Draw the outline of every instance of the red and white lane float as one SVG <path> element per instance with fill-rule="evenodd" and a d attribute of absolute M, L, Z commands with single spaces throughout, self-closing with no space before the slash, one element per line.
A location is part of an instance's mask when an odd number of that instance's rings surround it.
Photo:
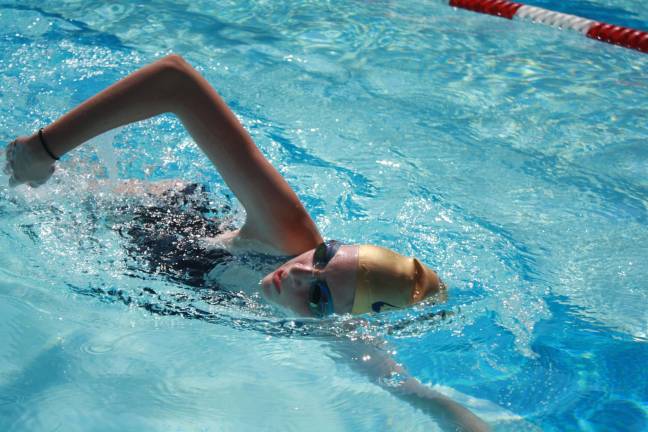
<path fill-rule="evenodd" d="M 511 19 L 526 20 L 564 29 L 569 29 L 583 34 L 590 38 L 601 41 L 648 53 L 648 32 L 591 20 L 573 15 L 556 12 L 541 8 L 503 0 L 449 0 L 449 5 L 455 7 Z"/>

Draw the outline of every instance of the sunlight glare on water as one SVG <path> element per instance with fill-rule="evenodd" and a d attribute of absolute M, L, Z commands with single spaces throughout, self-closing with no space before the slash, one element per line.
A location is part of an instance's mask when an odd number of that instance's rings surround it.
<path fill-rule="evenodd" d="M 645 430 L 647 339 L 648 151 L 648 56 L 549 28 L 444 7 L 438 2 L 337 2 L 316 1 L 230 2 L 158 0 L 140 4 L 123 1 L 10 2 L 0 6 L 0 129 L 3 142 L 34 131 L 135 69 L 173 51 L 181 54 L 209 80 L 229 104 L 265 154 L 297 192 L 325 236 L 353 243 L 375 243 L 418 258 L 435 268 L 451 288 L 448 303 L 370 317 L 363 327 L 350 331 L 343 320 L 304 322 L 280 316 L 255 296 L 196 290 L 144 271 L 113 226 L 136 209 L 138 201 L 121 201 L 109 188 L 124 178 L 149 181 L 178 179 L 210 185 L 209 201 L 225 220 L 236 227 L 245 219 L 243 210 L 174 116 L 163 116 L 114 131 L 65 156 L 51 182 L 38 189 L 8 189 L 6 175 L 0 175 L 0 343 L 0 430 L 40 430 L 44 425 L 82 431 L 89 420 L 110 430 L 428 430 L 436 425 L 421 412 L 394 398 L 342 361 L 330 333 L 341 339 L 386 338 L 398 361 L 422 381 L 454 397 L 505 431 L 535 424 L 542 430 Z M 625 25 L 647 22 L 646 12 L 633 1 L 602 1 L 572 3 L 579 11 L 626 18 Z"/>

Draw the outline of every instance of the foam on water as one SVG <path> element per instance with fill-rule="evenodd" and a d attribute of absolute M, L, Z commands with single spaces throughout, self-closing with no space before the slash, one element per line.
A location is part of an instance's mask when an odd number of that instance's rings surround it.
<path fill-rule="evenodd" d="M 340 322 L 327 323 L 339 337 L 385 337 L 404 366 L 426 383 L 438 386 L 505 428 L 520 417 L 544 430 L 641 430 L 647 427 L 645 373 L 647 332 L 648 158 L 646 124 L 648 117 L 648 56 L 544 27 L 480 16 L 427 2 L 354 2 L 347 5 L 321 1 L 227 2 L 157 1 L 136 5 L 131 2 L 25 2 L 0 6 L 0 137 L 5 141 L 37 129 L 104 87 L 164 53 L 179 52 L 195 65 L 227 100 L 265 154 L 294 187 L 326 237 L 361 243 L 377 243 L 418 257 L 437 269 L 452 288 L 449 303 L 375 317 L 349 336 Z M 108 430 L 239 429 L 334 430 L 428 430 L 435 425 L 420 413 L 389 396 L 339 358 L 319 324 L 287 320 L 247 296 L 224 303 L 165 279 L 137 272 L 108 219 L 117 199 L 105 185 L 128 177 L 149 181 L 176 178 L 210 184 L 213 205 L 231 201 L 223 182 L 173 117 L 164 116 L 108 134 L 65 157 L 51 182 L 38 190 L 0 188 L 0 343 L 0 430 L 35 430 L 47 424 L 81 431 L 90 419 Z M 617 2 L 613 13 L 645 21 L 647 17 L 630 1 Z M 245 214 L 234 200 L 230 218 L 240 224 Z M 594 8 L 594 2 L 579 2 L 579 8 Z M 612 10 L 608 2 L 597 2 L 601 10 Z"/>

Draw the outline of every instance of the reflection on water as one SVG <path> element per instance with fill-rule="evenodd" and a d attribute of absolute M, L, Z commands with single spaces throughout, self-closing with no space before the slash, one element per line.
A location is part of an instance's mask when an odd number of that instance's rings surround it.
<path fill-rule="evenodd" d="M 218 88 L 264 152 L 297 191 L 326 237 L 357 243 L 377 243 L 418 257 L 434 268 L 451 287 L 450 302 L 350 322 L 347 316 L 329 321 L 298 320 L 282 316 L 254 295 L 254 285 L 219 291 L 169 277 L 113 230 L 109 209 L 121 204 L 132 216 L 135 202 L 120 203 L 104 185 L 125 178 L 147 181 L 177 179 L 209 186 L 212 209 L 228 204 L 227 224 L 240 227 L 244 213 L 175 119 L 165 116 L 119 130 L 110 146 L 92 144 L 69 155 L 50 184 L 38 190 L 0 190 L 0 273 L 4 279 L 39 286 L 45 284 L 61 297 L 101 299 L 83 306 L 128 305 L 120 311 L 148 310 L 155 324 L 160 316 L 182 316 L 218 335 L 233 329 L 261 346 L 257 336 L 293 342 L 275 350 L 273 360 L 295 361 L 291 349 L 332 335 L 347 338 L 386 338 L 394 345 L 399 360 L 424 381 L 443 384 L 507 407 L 550 430 L 589 428 L 641 430 L 647 421 L 636 403 L 645 399 L 645 390 L 635 379 L 642 371 L 622 374 L 631 359 L 645 360 L 646 253 L 648 209 L 646 131 L 648 88 L 644 83 L 648 57 L 544 27 L 480 16 L 427 2 L 352 2 L 352 6 L 302 0 L 291 2 L 147 2 L 22 2 L 0 8 L 0 96 L 0 135 L 4 141 L 34 130 L 132 70 L 168 52 L 180 52 Z M 307 378 L 341 399 L 325 403 L 348 410 L 358 402 L 336 390 L 358 391 L 357 383 L 340 385 L 325 382 L 332 377 L 319 370 Z M 354 419 L 341 421 L 333 409 L 329 424 L 354 430 Z M 633 1 L 615 2 L 615 10 L 633 10 Z M 11 347 L 20 347 L 20 337 L 7 336 Z M 580 2 L 578 7 L 595 7 L 607 2 Z M 278 393 L 287 394 L 290 386 L 276 385 Z M 0 401 L 14 401 L 12 394 L 0 394 Z M 254 359 L 254 348 L 240 354 Z"/>

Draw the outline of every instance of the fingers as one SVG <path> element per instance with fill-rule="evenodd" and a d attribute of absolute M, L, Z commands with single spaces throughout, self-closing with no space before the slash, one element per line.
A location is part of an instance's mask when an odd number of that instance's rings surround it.
<path fill-rule="evenodd" d="M 41 186 L 47 182 L 54 172 L 56 167 L 52 166 L 47 176 L 42 179 L 34 181 L 29 182 L 28 185 L 33 188 L 37 188 L 37 187 Z"/>
<path fill-rule="evenodd" d="M 13 140 L 7 147 L 5 157 L 6 155 L 6 161 L 5 165 L 3 169 L 4 173 L 9 176 L 9 186 L 14 187 L 22 183 L 16 179 L 13 167 L 16 141 L 17 140 Z"/>
<path fill-rule="evenodd" d="M 15 187 L 26 182 L 30 187 L 34 188 L 38 187 L 46 183 L 55 171 L 55 165 L 51 165 L 44 173 L 38 169 L 33 169 L 26 178 L 22 173 L 19 177 L 16 172 L 16 156 L 20 157 L 17 150 L 24 150 L 22 149 L 17 149 L 17 140 L 15 140 L 7 146 L 5 153 L 6 157 L 6 162 L 3 170 L 5 174 L 9 176 L 8 182 L 10 187 Z"/>
<path fill-rule="evenodd" d="M 6 149 L 6 162 L 3 170 L 5 174 L 11 176 L 13 172 L 13 160 L 14 150 L 16 143 L 15 139 L 14 141 L 9 144 Z"/>

